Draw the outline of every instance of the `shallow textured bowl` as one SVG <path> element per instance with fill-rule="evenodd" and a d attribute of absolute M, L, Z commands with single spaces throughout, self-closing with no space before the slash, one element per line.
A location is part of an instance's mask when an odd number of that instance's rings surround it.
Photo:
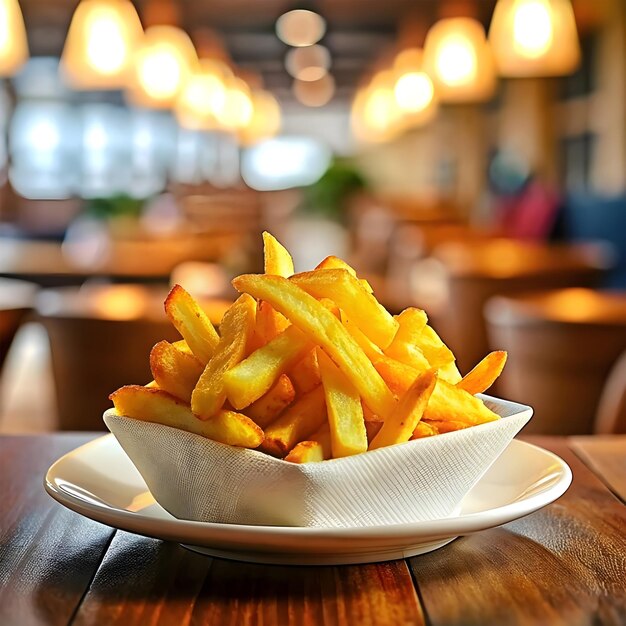
<path fill-rule="evenodd" d="M 406 523 L 443 518 L 454 513 L 463 498 L 503 451 L 532 415 L 530 407 L 484 396 L 489 407 L 504 419 L 463 430 L 409 442 L 341 459 L 301 465 L 285 462 L 257 451 L 232 447 L 183 431 L 118 415 L 112 410 L 105 412 L 104 421 L 141 474 L 157 502 L 176 518 L 205 522 L 264 525 L 336 527 L 361 527 Z"/>

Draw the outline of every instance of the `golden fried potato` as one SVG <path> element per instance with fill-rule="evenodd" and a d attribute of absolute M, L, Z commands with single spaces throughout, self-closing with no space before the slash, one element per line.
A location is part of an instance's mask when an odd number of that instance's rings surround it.
<path fill-rule="evenodd" d="M 316 298 L 328 298 L 337 304 L 371 341 L 381 348 L 386 348 L 392 341 L 398 328 L 398 323 L 359 282 L 350 272 L 344 269 L 328 269 L 302 273 L 292 276 L 290 280 L 303 290 Z"/>
<path fill-rule="evenodd" d="M 282 415 L 265 429 L 265 438 L 261 447 L 263 451 L 278 457 L 283 457 L 299 442 L 305 440 L 314 432 L 327 421 L 324 392 L 322 387 L 320 386 L 302 397 L 284 411 Z"/>
<path fill-rule="evenodd" d="M 425 328 L 427 321 L 426 314 L 421 309 L 413 308 L 407 308 L 396 317 L 399 325 L 398 331 L 389 347 L 384 351 L 387 356 L 406 364 L 416 368 L 421 371 L 428 369 L 432 366 L 421 350 L 417 345 L 419 338 Z"/>
<path fill-rule="evenodd" d="M 264 246 L 264 270 L 266 274 L 281 276 L 287 278 L 294 274 L 294 269 L 293 260 L 291 256 L 284 246 L 278 242 L 274 236 L 266 231 L 262 233 Z"/>
<path fill-rule="evenodd" d="M 187 353 L 166 341 L 161 341 L 152 348 L 150 355 L 150 367 L 155 382 L 159 388 L 190 404 L 192 393 L 204 369 L 203 364 L 195 357 L 191 353 Z"/>
<path fill-rule="evenodd" d="M 194 413 L 203 420 L 209 418 L 222 408 L 227 396 L 224 380 L 224 374 L 244 358 L 255 327 L 256 303 L 253 298 L 244 294 L 231 307 L 224 316 L 220 328 L 221 338 L 213 356 L 207 365 L 192 393 L 191 406 Z"/>
<path fill-rule="evenodd" d="M 284 314 L 295 327 L 299 327 L 308 337 L 312 344 L 317 344 L 328 354 L 357 389 L 364 400 L 373 412 L 383 417 L 391 414 L 397 404 L 394 396 L 363 351 L 345 329 L 337 318 L 315 299 L 289 280 L 277 276 L 257 275 L 242 275 L 232 281 L 237 290 L 270 302 L 274 308 Z M 334 270 L 325 270 L 319 273 L 329 272 Z"/>
<path fill-rule="evenodd" d="M 320 462 L 324 460 L 332 458 L 330 435 L 330 430 L 328 424 L 324 424 L 318 431 L 312 435 L 305 441 L 298 443 L 289 453 L 284 460 L 289 462 L 298 463 Z"/>
<path fill-rule="evenodd" d="M 494 351 L 489 354 L 480 361 L 463 379 L 456 383 L 457 387 L 463 389 L 473 395 L 486 391 L 495 381 L 501 373 L 505 365 L 507 358 L 507 353 L 504 351 Z"/>
<path fill-rule="evenodd" d="M 257 308 L 255 332 L 253 348 L 257 349 L 264 346 L 286 329 L 289 325 L 289 321 L 282 315 L 274 310 L 270 304 L 264 301 L 260 301 Z"/>
<path fill-rule="evenodd" d="M 445 421 L 425 421 L 424 423 L 428 424 L 431 427 L 435 428 L 438 434 L 446 433 L 464 429 L 472 426 L 472 424 L 466 422 L 458 421 L 454 421 L 449 420 Z"/>
<path fill-rule="evenodd" d="M 244 360 L 225 374 L 224 379 L 228 400 L 234 408 L 240 410 L 250 405 L 270 390 L 278 378 L 304 357 L 314 346 L 307 336 L 295 326 L 289 326 L 285 331 L 261 348 L 253 352 Z"/>
<path fill-rule="evenodd" d="M 231 411 L 220 411 L 208 420 L 200 420 L 193 414 L 189 405 L 162 390 L 133 385 L 120 388 L 110 396 L 119 415 L 161 424 L 190 432 L 230 445 L 249 448 L 257 448 L 263 440 L 263 431 L 251 420 L 245 416 Z"/>
<path fill-rule="evenodd" d="M 275 385 L 263 396 L 246 408 L 246 414 L 257 423 L 260 427 L 264 428 L 274 420 L 275 420 L 282 411 L 293 402 L 296 394 L 293 384 L 289 377 L 283 374 L 278 379 Z"/>
<path fill-rule="evenodd" d="M 418 376 L 405 394 L 401 397 L 396 411 L 390 416 L 386 418 L 380 430 L 369 446 L 371 450 L 408 441 L 413 434 L 426 409 L 428 402 L 435 387 L 437 376 L 435 370 L 428 370 Z"/>
<path fill-rule="evenodd" d="M 424 420 L 420 420 L 417 425 L 410 440 L 413 440 L 433 436 L 439 434 L 439 431 L 436 426 L 435 422 L 428 423 Z"/>
<path fill-rule="evenodd" d="M 196 357 L 205 365 L 211 358 L 219 342 L 219 336 L 206 314 L 188 292 L 179 285 L 175 285 L 169 293 L 165 301 L 165 312 L 172 323 L 184 339 Z"/>
<path fill-rule="evenodd" d="M 360 453 L 367 450 L 368 443 L 360 397 L 357 390 L 349 380 L 322 350 L 318 348 L 318 361 L 325 396 L 333 458 L 338 458 Z"/>
<path fill-rule="evenodd" d="M 356 271 L 347 263 L 338 257 L 330 255 L 316 266 L 315 270 L 330 269 L 344 269 L 358 279 Z M 363 279 L 359 279 L 359 281 L 365 290 L 369 293 L 373 293 L 373 289 L 367 280 Z"/>
<path fill-rule="evenodd" d="M 431 367 L 439 369 L 446 365 L 455 361 L 455 357 L 451 351 L 444 343 L 431 326 L 426 325 L 416 339 L 415 345 L 420 349 L 428 361 Z"/>
<path fill-rule="evenodd" d="M 367 433 L 368 445 L 370 444 L 381 429 L 383 424 L 383 421 L 365 421 L 366 433 Z"/>
<path fill-rule="evenodd" d="M 306 356 L 293 366 L 289 371 L 289 376 L 298 396 L 310 391 L 316 387 L 321 383 L 321 379 L 316 349 L 311 349 Z"/>

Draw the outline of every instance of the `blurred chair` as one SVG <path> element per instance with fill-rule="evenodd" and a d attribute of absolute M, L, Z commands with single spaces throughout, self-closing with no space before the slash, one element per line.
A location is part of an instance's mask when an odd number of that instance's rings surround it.
<path fill-rule="evenodd" d="M 586 289 L 565 289 L 513 297 L 494 297 L 486 306 L 486 316 L 491 346 L 507 350 L 510 357 L 501 378 L 499 390 L 504 396 L 533 406 L 536 414 L 525 429 L 526 433 L 569 435 L 592 433 L 599 402 L 608 375 L 617 359 L 626 348 L 626 293 L 599 292 Z"/>
<path fill-rule="evenodd" d="M 0 279 L 0 370 L 3 365 L 18 328 L 33 307 L 37 291 L 37 285 L 23 281 L 8 279 Z"/>
<path fill-rule="evenodd" d="M 558 246 L 523 242 L 503 239 L 449 243 L 436 248 L 429 267 L 417 266 L 413 273 L 413 290 L 416 303 L 428 311 L 438 329 L 455 353 L 462 372 L 469 371 L 485 354 L 489 348 L 483 314 L 484 305 L 491 296 L 502 294 L 513 294 L 531 291 L 570 287 L 596 287 L 611 264 L 610 250 L 601 245 Z M 436 292 L 438 300 L 435 307 L 429 307 L 429 303 L 419 300 L 424 284 L 435 283 L 429 286 L 430 292 Z"/>
<path fill-rule="evenodd" d="M 145 384 L 150 381 L 149 354 L 154 344 L 161 340 L 175 341 L 181 338 L 165 317 L 163 306 L 167 288 L 132 285 L 87 285 L 81 288 L 66 288 L 42 291 L 37 303 L 37 312 L 49 336 L 59 420 L 58 427 L 62 430 L 103 430 L 102 413 L 111 406 L 108 395 L 120 386 L 128 384 Z M 216 324 L 215 311 L 210 317 Z M 224 310 L 222 304 L 218 315 Z"/>
<path fill-rule="evenodd" d="M 602 391 L 595 424 L 595 434 L 626 434 L 626 351 L 624 351 L 612 369 Z"/>

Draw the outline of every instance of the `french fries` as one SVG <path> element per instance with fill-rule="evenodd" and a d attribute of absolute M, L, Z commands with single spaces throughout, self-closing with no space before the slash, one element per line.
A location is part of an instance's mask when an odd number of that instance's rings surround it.
<path fill-rule="evenodd" d="M 424 311 L 410 307 L 394 318 L 378 303 L 369 285 L 348 264 L 336 257 L 327 257 L 312 271 L 294 275 L 294 265 L 288 251 L 270 233 L 263 233 L 265 274 L 238 276 L 232 283 L 242 295 L 226 310 L 217 331 L 197 303 L 177 284 L 164 302 L 167 315 L 182 337 L 182 341 L 156 343 L 150 354 L 150 366 L 154 380 L 145 386 L 126 385 L 109 396 L 118 414 L 188 431 L 228 445 L 253 448 L 292 463 L 319 463 L 422 438 L 437 436 L 499 419 L 475 394 L 483 393 L 498 378 L 506 362 L 506 352 L 491 352 L 462 379 L 453 354 L 431 327 Z"/>
<path fill-rule="evenodd" d="M 362 350 L 354 340 L 345 330 L 340 321 L 312 296 L 308 294 L 291 281 L 277 276 L 242 275 L 232 281 L 236 289 L 264 300 L 268 301 L 306 335 L 312 343 L 320 345 L 342 370 L 355 386 L 369 407 L 376 413 L 382 416 L 390 414 L 395 407 L 396 401 L 393 395 Z"/>
<path fill-rule="evenodd" d="M 165 312 L 172 323 L 184 339 L 195 356 L 204 364 L 208 363 L 216 348 L 220 338 L 217 332 L 206 314 L 189 293 L 179 285 L 175 285 L 168 295 L 165 301 Z"/>
<path fill-rule="evenodd" d="M 351 318 L 358 324 L 364 334 L 379 347 L 386 348 L 392 341 L 398 329 L 398 323 L 359 282 L 357 278 L 345 269 L 329 269 L 318 271 L 306 272 L 292 276 L 290 280 L 296 285 L 315 298 L 327 298 L 331 300 Z"/>
<path fill-rule="evenodd" d="M 322 350 L 318 349 L 318 359 L 326 403 L 330 433 L 332 454 L 334 458 L 338 458 L 360 453 L 367 450 L 368 443 L 360 397 L 355 387 Z"/>
<path fill-rule="evenodd" d="M 222 408 L 227 396 L 224 380 L 224 375 L 242 360 L 246 352 L 247 347 L 253 336 L 256 310 L 256 303 L 252 297 L 243 294 L 226 313 L 220 325 L 221 338 L 213 356 L 208 363 L 194 389 L 191 398 L 191 406 L 194 413 L 201 419 L 207 419 L 211 417 Z"/>
<path fill-rule="evenodd" d="M 254 422 L 244 415 L 230 411 L 220 411 L 209 420 L 200 420 L 193 414 L 189 405 L 159 389 L 137 386 L 125 386 L 110 395 L 118 414 L 146 421 L 158 423 L 190 432 L 230 445 L 251 448 L 259 447 L 263 439 L 263 432 Z"/>
<path fill-rule="evenodd" d="M 152 348 L 150 355 L 150 367 L 154 381 L 159 388 L 190 404 L 193 391 L 204 369 L 202 363 L 190 353 L 185 352 L 178 348 L 177 344 L 172 345 L 166 341 L 161 341 Z"/>
<path fill-rule="evenodd" d="M 501 373 L 505 365 L 507 358 L 507 353 L 504 351 L 494 351 L 489 354 L 480 361 L 463 379 L 456 383 L 457 387 L 464 390 L 473 395 L 486 391 L 495 381 Z"/>

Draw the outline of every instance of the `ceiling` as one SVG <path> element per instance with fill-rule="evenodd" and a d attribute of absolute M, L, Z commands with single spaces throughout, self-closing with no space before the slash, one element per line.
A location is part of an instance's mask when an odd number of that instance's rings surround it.
<path fill-rule="evenodd" d="M 399 35 L 418 44 L 426 30 L 443 12 L 472 12 L 487 25 L 496 0 L 307 0 L 298 3 L 287 0 L 167 0 L 179 23 L 192 37 L 202 29 L 211 29 L 219 34 L 226 49 L 238 67 L 261 75 L 265 85 L 284 100 L 289 100 L 291 79 L 284 68 L 284 58 L 288 48 L 275 36 L 274 27 L 276 19 L 284 12 L 293 8 L 309 8 L 321 14 L 327 20 L 328 28 L 322 43 L 330 49 L 332 58 L 331 72 L 335 78 L 338 98 L 350 96 L 361 77 L 381 56 L 393 49 Z M 60 55 L 73 11 L 78 4 L 78 0 L 20 0 L 27 28 L 32 55 Z M 144 24 L 158 0 L 134 0 Z"/>

